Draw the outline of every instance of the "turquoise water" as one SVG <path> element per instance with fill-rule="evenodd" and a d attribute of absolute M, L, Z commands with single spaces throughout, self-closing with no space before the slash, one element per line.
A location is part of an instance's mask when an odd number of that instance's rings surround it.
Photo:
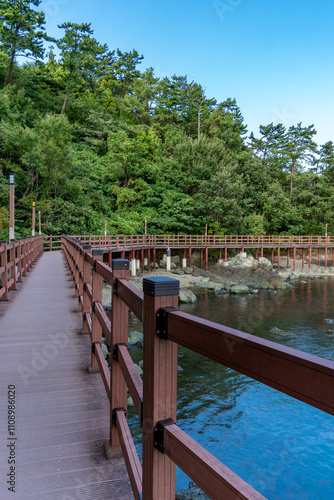
<path fill-rule="evenodd" d="M 334 417 L 311 407 L 185 349 L 179 347 L 179 364 L 182 369 L 178 375 L 178 425 L 227 466 L 269 499 L 334 499 Z M 327 278 L 303 283 L 297 282 L 293 290 L 273 292 L 263 291 L 258 295 L 236 296 L 229 295 L 217 296 L 212 293 L 198 291 L 198 303 L 181 305 L 183 311 L 227 325 L 279 343 L 333 360 L 334 327 L 325 323 L 325 319 L 334 317 L 334 278 Z M 177 470 L 177 488 L 187 488 L 189 480 L 182 471 Z M 135 419 L 129 418 L 140 449 L 139 433 L 134 423 Z M 138 352 L 132 352 L 137 359 L 142 355 Z M 138 324 L 131 327 L 138 329 Z"/>

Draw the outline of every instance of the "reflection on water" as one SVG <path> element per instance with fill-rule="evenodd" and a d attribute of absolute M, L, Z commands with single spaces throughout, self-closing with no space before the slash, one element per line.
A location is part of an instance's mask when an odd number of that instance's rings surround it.
<path fill-rule="evenodd" d="M 182 369 L 178 376 L 178 423 L 180 427 L 269 499 L 334 499 L 334 417 L 315 409 L 183 348 L 179 348 L 179 364 Z M 220 296 L 200 290 L 197 304 L 187 304 L 180 306 L 183 311 L 298 349 L 333 360 L 334 325 L 327 325 L 323 319 L 334 318 L 334 278 L 297 283 L 294 289 L 274 292 L 263 291 L 258 295 L 237 296 L 231 295 Z M 177 476 L 177 488 L 188 487 L 188 478 L 179 470 Z M 138 350 L 132 353 L 137 360 L 143 355 Z M 131 424 L 137 437 L 138 433 L 131 419 Z M 138 329 L 138 325 L 135 321 L 130 327 Z"/>

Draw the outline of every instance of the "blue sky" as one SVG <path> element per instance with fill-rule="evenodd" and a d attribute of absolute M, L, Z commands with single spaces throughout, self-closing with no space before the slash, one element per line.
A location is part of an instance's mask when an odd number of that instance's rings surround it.
<path fill-rule="evenodd" d="M 207 97 L 215 97 L 219 102 L 231 97 L 236 99 L 249 130 L 257 135 L 260 124 L 281 123 L 288 127 L 301 121 L 305 127 L 313 123 L 318 133 L 315 139 L 320 145 L 334 138 L 334 104 L 333 93 L 334 71 L 334 1 L 288 0 L 273 1 L 255 0 L 171 0 L 167 1 L 135 0 L 43 0 L 40 6 L 46 14 L 47 31 L 51 36 L 60 37 L 63 32 L 56 27 L 63 22 L 91 22 L 95 38 L 102 43 L 107 43 L 111 50 L 118 48 L 123 51 L 136 50 L 145 56 L 141 68 L 153 67 L 157 76 L 188 75 L 188 80 L 200 83 L 206 90 Z"/>

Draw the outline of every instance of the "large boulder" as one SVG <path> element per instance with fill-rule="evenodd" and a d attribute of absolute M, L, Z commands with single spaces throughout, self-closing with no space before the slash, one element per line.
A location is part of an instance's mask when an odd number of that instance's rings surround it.
<path fill-rule="evenodd" d="M 270 270 L 272 267 L 272 265 L 270 261 L 264 257 L 260 257 L 259 260 L 260 269 L 261 268 L 266 270 Z"/>
<path fill-rule="evenodd" d="M 233 285 L 235 286 L 231 286 L 230 291 L 231 294 L 245 294 L 249 293 L 249 288 L 245 285 Z"/>
<path fill-rule="evenodd" d="M 193 303 L 197 301 L 197 297 L 196 296 L 190 289 L 182 288 L 179 293 L 179 301 L 182 303 Z"/>

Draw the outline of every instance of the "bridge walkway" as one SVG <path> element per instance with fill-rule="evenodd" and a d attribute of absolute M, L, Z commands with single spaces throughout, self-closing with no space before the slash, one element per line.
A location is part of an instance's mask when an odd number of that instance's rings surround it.
<path fill-rule="evenodd" d="M 80 334 L 81 315 L 75 313 L 77 305 L 63 256 L 60 251 L 43 253 L 22 284 L 18 284 L 19 290 L 10 292 L 10 302 L 0 304 L 0 498 L 22 500 L 94 500 L 106 499 L 131 500 L 133 496 L 123 457 L 106 460 L 104 452 L 104 442 L 109 436 L 109 408 L 108 399 L 99 373 L 89 375 L 87 370 L 90 360 L 90 337 Z M 8 387 L 14 392 L 15 385 L 15 428 L 10 436 L 8 428 Z M 11 478 L 15 492 L 8 490 Z M 14 465 L 7 463 L 11 453 Z M 7 476 L 12 471 L 12 477 Z"/>

